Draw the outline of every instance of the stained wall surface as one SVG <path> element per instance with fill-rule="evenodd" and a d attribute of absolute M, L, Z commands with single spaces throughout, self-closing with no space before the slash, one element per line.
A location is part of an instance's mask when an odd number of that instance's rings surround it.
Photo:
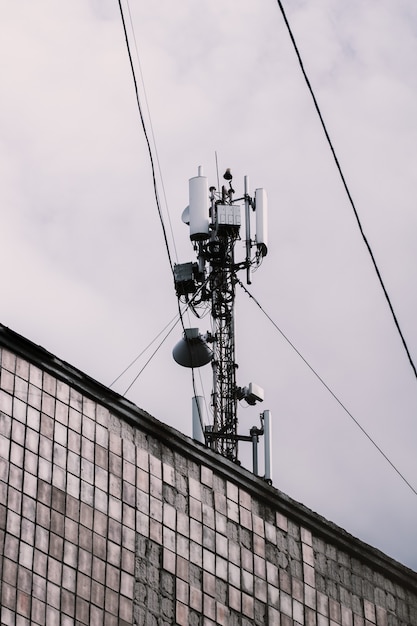
<path fill-rule="evenodd" d="M 358 541 L 246 472 L 165 426 L 87 378 L 28 343 L 17 342 L 16 354 L 12 349 L 13 335 L 8 336 L 7 348 L 1 349 L 0 408 L 0 525 L 1 625 L 44 625 L 188 625 L 361 626 L 417 626 L 417 575 Z"/>

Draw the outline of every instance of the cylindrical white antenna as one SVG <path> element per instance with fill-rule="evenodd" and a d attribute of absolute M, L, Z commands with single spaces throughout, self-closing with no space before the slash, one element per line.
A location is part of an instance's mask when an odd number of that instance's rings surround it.
<path fill-rule="evenodd" d="M 198 170 L 199 175 L 189 180 L 189 214 L 188 216 L 190 228 L 190 236 L 191 240 L 203 240 L 209 238 L 209 198 L 208 181 L 207 177 L 201 175 L 202 170 L 201 165 Z"/>
<path fill-rule="evenodd" d="M 271 430 L 271 411 L 266 409 L 263 413 L 264 423 L 264 453 L 265 475 L 265 480 L 271 482 L 272 482 L 272 453 Z"/>
<path fill-rule="evenodd" d="M 268 204 L 266 191 L 262 188 L 255 189 L 256 226 L 256 242 L 259 252 L 262 256 L 266 256 L 268 243 Z"/>
<path fill-rule="evenodd" d="M 203 422 L 203 406 L 204 408 L 203 400 L 204 400 L 203 396 L 194 396 L 192 399 L 192 433 L 193 439 L 203 444 L 205 443 L 204 431 Z"/>

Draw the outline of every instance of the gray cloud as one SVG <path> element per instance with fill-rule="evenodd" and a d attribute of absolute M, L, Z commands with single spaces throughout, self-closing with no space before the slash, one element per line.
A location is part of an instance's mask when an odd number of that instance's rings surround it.
<path fill-rule="evenodd" d="M 249 289 L 360 422 L 412 482 L 416 474 L 416 383 L 392 322 L 311 103 L 276 5 L 251 1 L 188 2 L 172 7 L 163 2 L 131 7 L 179 261 L 192 260 L 193 252 L 180 216 L 187 201 L 188 180 L 201 164 L 216 185 L 214 154 L 217 150 L 221 168 L 232 167 L 238 194 L 243 190 L 243 174 L 249 174 L 252 187 L 265 186 L 270 200 L 270 251 Z M 73 1 L 64 5 L 45 0 L 23 8 L 3 2 L 0 29 L 0 157 L 2 281 L 2 322 L 108 385 L 176 313 L 176 300 L 153 195 L 149 163 L 136 106 L 120 20 L 115 3 Z M 417 15 L 413 0 L 342 4 L 291 2 L 287 12 L 352 193 L 415 361 L 417 357 L 415 268 L 417 244 L 415 200 L 417 83 L 415 73 Z M 278 488 L 416 570 L 417 500 L 249 299 L 239 292 L 236 312 L 240 385 L 253 380 L 265 388 L 265 405 L 274 415 L 274 483 Z M 160 419 L 190 435 L 192 386 L 189 373 L 173 363 L 170 350 L 181 334 L 179 328 L 168 338 L 127 396 Z M 240 409 L 240 427 L 245 431 L 258 421 L 258 409 Z M 145 356 L 115 387 L 122 393 L 145 362 Z M 210 390 L 210 370 L 201 373 L 207 398 Z M 242 460 L 250 466 L 250 451 L 242 447 Z M 198 323 L 207 331 L 208 319 Z"/>

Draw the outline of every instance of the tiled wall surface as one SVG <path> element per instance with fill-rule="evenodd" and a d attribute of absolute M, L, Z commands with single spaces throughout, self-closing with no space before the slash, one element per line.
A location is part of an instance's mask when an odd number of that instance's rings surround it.
<path fill-rule="evenodd" d="M 147 436 L 111 414 L 108 410 L 4 349 L 1 356 L 0 407 L 0 527 L 1 625 L 109 625 L 189 625 L 360 626 L 417 626 L 417 596 L 323 541 L 276 510 L 262 505 L 255 495 L 219 475 L 208 466 L 197 465 L 158 441 L 158 436 Z"/>

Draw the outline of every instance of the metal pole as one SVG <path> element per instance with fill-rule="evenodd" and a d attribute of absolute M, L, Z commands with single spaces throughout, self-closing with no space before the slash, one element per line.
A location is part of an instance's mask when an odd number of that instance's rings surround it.
<path fill-rule="evenodd" d="M 272 453 L 271 430 L 271 411 L 266 409 L 263 413 L 264 423 L 264 442 L 265 450 L 264 454 L 265 470 L 265 480 L 272 483 Z"/>
<path fill-rule="evenodd" d="M 248 176 L 245 175 L 244 180 L 245 211 L 246 242 L 246 259 L 247 285 L 251 284 L 250 275 L 250 262 L 251 246 L 250 223 L 250 214 L 249 191 L 249 181 Z"/>
<path fill-rule="evenodd" d="M 192 427 L 193 439 L 203 444 L 205 443 L 204 431 L 203 422 L 203 396 L 194 396 L 192 399 Z"/>
<path fill-rule="evenodd" d="M 253 427 L 250 432 L 252 439 L 252 445 L 253 467 L 253 474 L 257 476 L 258 474 L 258 440 L 259 442 L 258 435 L 258 429 L 255 427 Z"/>

